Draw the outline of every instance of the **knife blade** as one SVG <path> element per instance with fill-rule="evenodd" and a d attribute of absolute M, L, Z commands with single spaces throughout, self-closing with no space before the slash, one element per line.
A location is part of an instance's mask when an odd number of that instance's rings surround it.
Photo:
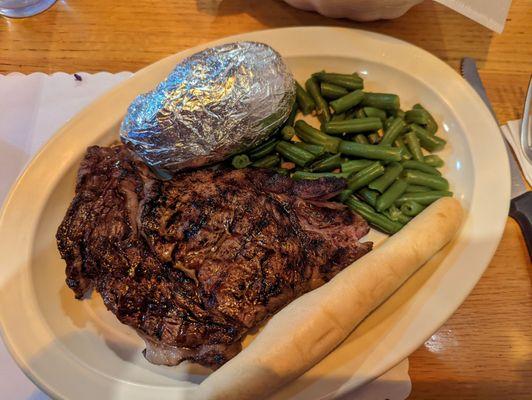
<path fill-rule="evenodd" d="M 520 226 L 524 236 L 530 258 L 532 261 L 532 191 L 528 191 L 520 170 L 515 154 L 503 134 L 503 139 L 507 152 L 510 166 L 511 178 L 511 198 L 509 215 L 517 221 Z M 461 63 L 461 74 L 477 93 L 484 102 L 490 111 L 498 126 L 499 126 L 495 113 L 485 91 L 484 86 L 479 75 L 475 60 L 466 56 Z"/>
<path fill-rule="evenodd" d="M 474 89 L 484 102 L 492 114 L 495 120 L 497 121 L 496 115 L 486 94 L 483 84 L 479 75 L 475 60 L 471 58 L 466 57 L 462 59 L 461 68 L 461 74 L 464 78 Z M 527 191 L 524 180 L 521 175 L 520 169 L 515 156 L 505 137 L 503 136 L 504 143 L 507 151 L 510 165 L 512 187 L 511 190 L 512 198 L 519 196 Z"/>

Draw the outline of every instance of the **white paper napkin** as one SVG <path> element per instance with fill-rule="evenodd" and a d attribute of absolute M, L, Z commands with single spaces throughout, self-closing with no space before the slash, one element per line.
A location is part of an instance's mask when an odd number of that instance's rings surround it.
<path fill-rule="evenodd" d="M 498 33 L 502 33 L 511 4 L 511 0 L 435 0 L 438 2 L 454 10 L 479 23 Z"/>
<path fill-rule="evenodd" d="M 522 149 L 520 145 L 520 130 L 521 120 L 513 120 L 502 126 L 501 129 L 504 135 L 510 144 L 517 158 L 522 171 L 525 177 L 528 182 L 528 184 L 532 186 L 532 165 L 526 158 Z"/>
<path fill-rule="evenodd" d="M 2 203 L 9 189 L 30 159 L 53 134 L 57 130 L 81 109 L 114 85 L 130 76 L 129 71 L 114 75 L 109 73 L 88 74 L 80 73 L 81 81 L 77 81 L 74 76 L 63 73 L 57 73 L 50 75 L 39 73 L 28 75 L 13 73 L 6 76 L 0 74 L 0 204 Z M 49 398 L 34 385 L 20 370 L 9 354 L 2 341 L 0 341 L 0 399 L 19 400 L 44 400 Z"/>
<path fill-rule="evenodd" d="M 27 76 L 19 73 L 13 73 L 6 76 L 0 75 L 0 205 L 9 189 L 30 159 L 53 134 L 67 121 L 85 106 L 116 84 L 129 77 L 132 73 L 126 72 L 115 74 L 104 72 L 92 75 L 80 72 L 81 81 L 76 80 L 73 75 L 58 72 L 51 75 L 36 73 Z M 406 359 L 397 366 L 376 380 L 343 399 L 372 400 L 404 400 L 411 392 L 411 382 L 408 373 L 408 360 Z M 3 344 L 0 340 L 0 399 L 40 400 L 49 399 L 46 395 L 38 390 L 33 384 L 18 368 Z"/>

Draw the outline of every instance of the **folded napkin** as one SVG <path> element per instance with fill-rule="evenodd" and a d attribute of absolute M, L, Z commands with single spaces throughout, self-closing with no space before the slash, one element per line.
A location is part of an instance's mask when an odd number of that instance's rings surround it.
<path fill-rule="evenodd" d="M 498 33 L 502 33 L 511 4 L 511 0 L 435 0 L 438 2 L 454 10 L 479 23 Z"/>
<path fill-rule="evenodd" d="M 9 189 L 31 158 L 57 130 L 81 109 L 112 87 L 130 76 L 130 72 L 115 74 L 104 72 L 95 74 L 78 73 L 78 79 L 73 75 L 58 72 L 51 75 L 36 73 L 29 75 L 13 73 L 6 76 L 0 75 L 0 140 L 0 205 Z M 344 399 L 375 400 L 404 400 L 411 392 L 411 382 L 408 373 L 408 360 L 405 360 L 379 378 L 348 396 Z M 0 387 L 2 391 L 1 398 L 10 399 L 44 400 L 49 398 L 36 388 L 32 382 L 24 376 L 8 353 L 3 343 L 0 340 Z"/>
<path fill-rule="evenodd" d="M 521 147 L 520 142 L 520 132 L 521 120 L 513 120 L 502 126 L 501 129 L 504 135 L 510 144 L 516 156 L 522 171 L 529 185 L 532 186 L 532 165 L 527 159 Z"/>

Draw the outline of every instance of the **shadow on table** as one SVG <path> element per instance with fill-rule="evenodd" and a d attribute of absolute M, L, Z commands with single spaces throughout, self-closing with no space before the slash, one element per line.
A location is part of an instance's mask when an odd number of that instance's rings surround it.
<path fill-rule="evenodd" d="M 197 11 L 214 16 L 220 17 L 245 13 L 271 28 L 298 26 L 328 26 L 358 28 L 385 34 L 407 41 L 427 50 L 457 68 L 462 57 L 469 56 L 476 58 L 479 62 L 481 68 L 489 50 L 491 40 L 494 33 L 475 22 L 450 10 L 443 6 L 433 2 L 427 1 L 415 7 L 398 19 L 362 23 L 343 19 L 334 19 L 325 17 L 313 12 L 303 11 L 292 7 L 280 0 L 197 0 Z"/>

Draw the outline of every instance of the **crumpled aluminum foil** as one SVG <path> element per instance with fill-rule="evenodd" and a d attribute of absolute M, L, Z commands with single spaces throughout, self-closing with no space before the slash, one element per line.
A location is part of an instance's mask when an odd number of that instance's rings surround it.
<path fill-rule="evenodd" d="M 253 147 L 267 139 L 288 117 L 295 99 L 295 81 L 281 57 L 275 50 L 265 44 L 253 42 L 237 42 L 206 49 L 180 62 L 164 81 L 153 91 L 139 96 L 132 102 L 120 129 L 121 140 L 131 148 L 151 167 L 163 174 L 215 163 Z"/>

